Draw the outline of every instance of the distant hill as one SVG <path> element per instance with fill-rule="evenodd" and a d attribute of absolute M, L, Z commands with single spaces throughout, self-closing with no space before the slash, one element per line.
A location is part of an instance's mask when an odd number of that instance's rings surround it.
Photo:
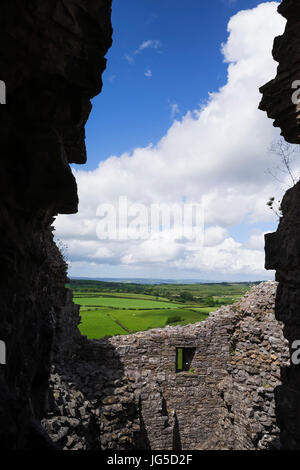
<path fill-rule="evenodd" d="M 148 285 L 153 285 L 172 284 L 176 285 L 203 284 L 224 284 L 231 283 L 230 279 L 228 282 L 215 280 L 213 281 L 209 280 L 193 279 L 157 279 L 135 278 L 105 278 L 75 277 L 70 277 L 70 280 L 81 281 L 90 281 L 112 283 L 126 283 Z M 248 283 L 252 285 L 261 283 L 262 281 L 253 282 L 252 280 Z M 245 284 L 245 281 L 241 282 L 234 282 L 234 284 Z"/>

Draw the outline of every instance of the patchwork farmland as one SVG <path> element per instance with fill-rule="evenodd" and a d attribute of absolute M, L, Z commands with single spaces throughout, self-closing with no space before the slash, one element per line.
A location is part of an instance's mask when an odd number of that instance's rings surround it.
<path fill-rule="evenodd" d="M 144 331 L 154 328 L 160 328 L 169 325 L 184 325 L 205 320 L 211 312 L 217 310 L 221 305 L 232 304 L 251 288 L 253 284 L 203 284 L 181 285 L 156 285 L 152 286 L 141 284 L 119 283 L 110 283 L 98 281 L 80 281 L 72 280 L 69 286 L 73 289 L 74 303 L 80 305 L 81 323 L 79 327 L 82 334 L 91 339 L 98 339 L 109 336 L 130 334 L 139 331 Z"/>

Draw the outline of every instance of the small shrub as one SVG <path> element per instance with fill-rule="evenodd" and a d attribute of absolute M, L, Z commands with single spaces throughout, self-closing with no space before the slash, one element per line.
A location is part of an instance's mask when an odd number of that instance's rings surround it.
<path fill-rule="evenodd" d="M 180 322 L 182 321 L 182 318 L 179 316 L 171 316 L 170 318 L 169 316 L 166 322 L 166 325 L 168 325 Z"/>

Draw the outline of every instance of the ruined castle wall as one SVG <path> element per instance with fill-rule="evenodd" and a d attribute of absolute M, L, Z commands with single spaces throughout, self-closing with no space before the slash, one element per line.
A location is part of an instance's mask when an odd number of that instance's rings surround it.
<path fill-rule="evenodd" d="M 111 44 L 111 1 L 107 0 L 31 1 L 12 0 L 1 3 L 0 28 L 0 79 L 6 86 L 6 104 L 0 106 L 0 213 L 1 217 L 0 236 L 0 340 L 6 343 L 7 365 L 0 365 L 0 449 L 40 449 L 53 447 L 40 424 L 40 419 L 46 414 L 46 401 L 51 361 L 61 354 L 67 359 L 80 336 L 77 328 L 79 313 L 66 289 L 66 265 L 53 240 L 52 225 L 57 213 L 69 214 L 77 211 L 78 200 L 76 183 L 70 168 L 69 163 L 85 163 L 86 157 L 84 127 L 91 109 L 90 99 L 102 90 L 101 76 L 106 64 L 105 55 Z"/>
<path fill-rule="evenodd" d="M 231 327 L 230 320 L 225 316 L 214 321 L 209 321 L 186 327 L 173 327 L 155 330 L 130 336 L 111 339 L 108 344 L 114 347 L 115 353 L 122 365 L 126 375 L 135 377 L 136 390 L 135 397 L 138 404 L 140 399 L 141 412 L 149 441 L 152 449 L 161 449 L 172 450 L 178 440 L 178 448 L 190 449 L 226 447 L 226 442 L 220 424 L 226 413 L 226 409 L 217 387 L 227 375 L 226 364 L 229 360 L 229 331 Z M 193 372 L 176 372 L 176 351 L 177 347 L 197 348 L 190 367 Z M 94 354 L 102 354 L 104 365 L 106 360 L 105 343 L 93 343 Z"/>
<path fill-rule="evenodd" d="M 262 448 L 277 435 L 272 391 L 279 382 L 279 366 L 286 362 L 286 347 L 272 313 L 260 308 L 261 316 L 252 307 L 222 310 L 199 326 L 150 332 L 137 335 L 135 344 L 130 337 L 95 342 L 80 341 L 80 350 L 76 352 L 78 309 L 71 304 L 70 293 L 65 289 L 66 266 L 53 241 L 52 229 L 53 217 L 58 213 L 75 213 L 78 202 L 76 185 L 69 163 L 84 163 L 86 159 L 84 127 L 91 109 L 90 99 L 102 90 L 101 75 L 107 65 L 104 57 L 111 43 L 110 0 L 30 1 L 12 0 L 1 5 L 0 28 L 0 71 L 7 88 L 7 104 L 0 107 L 0 211 L 1 217 L 0 240 L 0 339 L 7 344 L 7 366 L 0 366 L 0 449 L 43 449 L 53 447 L 39 424 L 47 409 L 46 399 L 51 361 L 56 364 L 51 377 L 50 412 L 43 424 L 55 443 L 65 448 L 175 448 L 190 446 L 191 434 L 197 435 L 193 448 Z M 267 266 L 278 270 L 277 318 L 286 323 L 285 334 L 290 342 L 299 337 L 298 305 L 299 295 L 299 184 L 284 199 L 283 216 L 277 235 L 267 237 Z M 275 42 L 274 53 L 280 64 L 278 78 L 263 89 L 264 101 L 261 105 L 282 129 L 287 141 L 299 143 L 299 108 L 290 102 L 290 83 L 298 78 L 298 63 L 300 10 L 298 0 L 283 0 L 280 10 L 288 20 L 286 34 Z M 284 376 L 284 384 L 277 392 L 277 411 L 284 448 L 299 448 L 299 370 L 292 366 Z M 174 372 L 174 349 L 178 341 L 188 343 L 190 334 L 197 345 L 192 374 Z M 215 420 L 206 413 L 206 407 L 214 411 Z M 206 324 L 215 332 L 214 339 L 210 335 Z M 214 346 L 223 352 L 215 354 Z M 57 363 L 64 357 L 65 364 Z"/>
<path fill-rule="evenodd" d="M 276 278 L 279 283 L 278 292 L 276 300 L 276 318 L 285 324 L 284 333 L 289 342 L 291 350 L 295 340 L 300 340 L 300 324 L 299 313 L 300 291 L 300 258 L 299 254 L 300 240 L 300 183 L 297 184 L 287 192 L 282 200 L 282 215 L 277 232 L 266 236 L 266 268 L 276 270 Z M 292 99 L 300 80 L 300 64 L 299 60 L 300 40 L 300 4 L 298 0 L 283 0 L 278 10 L 288 21 L 283 35 L 275 39 L 273 51 L 274 58 L 279 63 L 276 77 L 270 82 L 261 88 L 263 96 L 260 108 L 268 113 L 269 117 L 275 120 L 274 125 L 282 130 L 282 134 L 289 143 L 300 144 L 300 108 L 296 101 Z M 300 394 L 300 366 L 295 364 L 283 370 L 283 384 L 276 391 L 276 412 L 281 432 L 282 449 L 300 449 L 300 416 L 299 412 Z"/>
<path fill-rule="evenodd" d="M 90 448 L 90 442 L 96 442 L 100 449 L 160 449 L 164 450 L 195 449 L 264 449 L 276 444 L 278 436 L 275 414 L 274 389 L 280 382 L 280 367 L 288 363 L 288 349 L 279 323 L 275 320 L 274 307 L 277 283 L 269 282 L 255 288 L 239 302 L 230 307 L 224 307 L 212 314 L 204 322 L 183 327 L 170 327 L 102 340 L 86 342 L 73 369 L 56 369 L 51 376 L 51 386 L 54 396 L 51 413 L 43 423 L 53 440 L 66 449 Z M 195 348 L 195 354 L 187 372 L 176 372 L 176 351 L 178 347 Z M 80 392 L 80 399 L 75 397 Z"/>

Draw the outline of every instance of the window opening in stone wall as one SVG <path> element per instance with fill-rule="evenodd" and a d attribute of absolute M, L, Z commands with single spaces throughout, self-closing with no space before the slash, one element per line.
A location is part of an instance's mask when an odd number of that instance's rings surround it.
<path fill-rule="evenodd" d="M 195 354 L 196 348 L 176 348 L 176 372 L 178 372 L 189 371 Z"/>

